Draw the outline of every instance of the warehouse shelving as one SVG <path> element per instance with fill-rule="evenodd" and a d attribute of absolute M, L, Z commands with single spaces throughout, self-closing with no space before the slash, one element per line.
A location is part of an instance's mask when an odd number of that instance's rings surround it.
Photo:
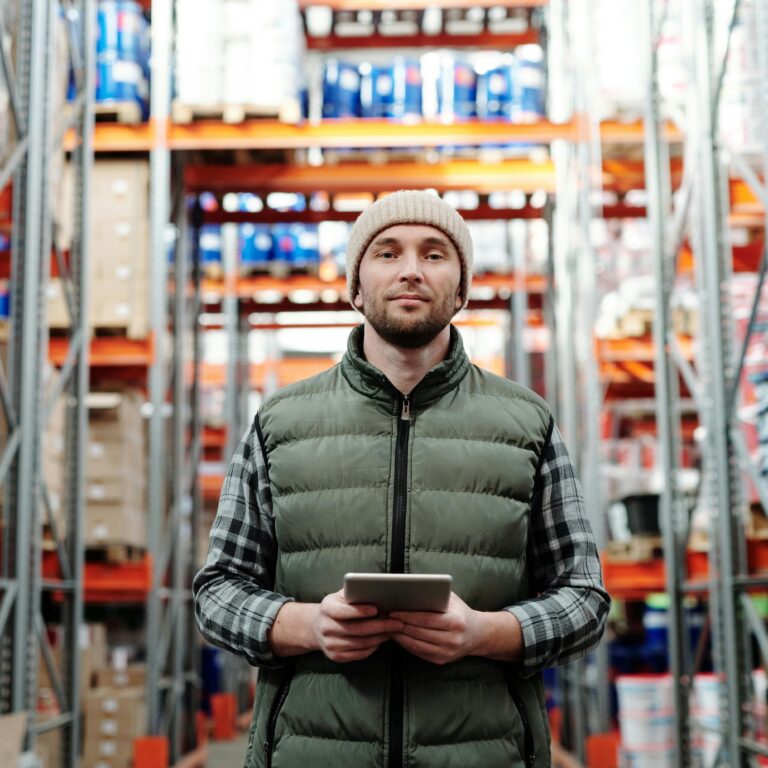
<path fill-rule="evenodd" d="M 54 738 L 54 750 L 66 768 L 77 765 L 80 728 L 79 653 L 84 593 L 82 579 L 83 432 L 85 421 L 85 394 L 88 388 L 88 346 L 83 307 L 87 297 L 87 244 L 81 234 L 87 230 L 88 169 L 91 163 L 93 53 L 87 43 L 95 26 L 90 2 L 68 2 L 65 7 L 80 11 L 82 21 L 78 32 L 67 36 L 67 61 L 73 61 L 77 94 L 69 123 L 81 139 L 74 154 L 74 206 L 60 215 L 73 220 L 73 241 L 67 263 L 56 254 L 58 271 L 67 288 L 70 319 L 69 350 L 53 390 L 45 391 L 44 365 L 47 329 L 43 322 L 42 296 L 50 268 L 53 223 L 46 187 L 51 183 L 55 158 L 63 153 L 57 141 L 62 121 L 54 100 L 64 96 L 56 87 L 53 61 L 58 20 L 47 3 L 36 1 L 19 4 L 16 73 L 4 56 L 3 69 L 13 108 L 16 137 L 15 149 L 0 172 L 0 188 L 13 178 L 12 256 L 9 268 L 12 309 L 8 379 L 1 375 L 4 418 L 10 435 L 3 452 L 3 535 L 0 628 L 3 644 L 0 712 L 27 712 L 26 746 L 33 747 L 38 740 Z M 62 397 L 66 463 L 62 489 L 63 500 L 58 520 L 51 510 L 46 478 L 41 476 L 41 444 L 47 420 Z M 60 664 L 55 661 L 48 639 L 49 599 L 53 594 L 61 597 L 58 612 L 62 641 Z M 39 657 L 53 689 L 56 714 L 38 712 Z M 57 563 L 58 580 L 44 580 L 41 571 L 42 525 L 49 527 L 53 551 L 47 556 Z"/>

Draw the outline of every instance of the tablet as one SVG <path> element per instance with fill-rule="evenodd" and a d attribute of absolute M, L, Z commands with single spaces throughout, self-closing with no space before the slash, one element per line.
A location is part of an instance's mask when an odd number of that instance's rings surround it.
<path fill-rule="evenodd" d="M 446 612 L 452 586 L 452 576 L 444 574 L 399 574 L 377 573 L 347 573 L 344 578 L 344 596 L 349 603 L 371 604 L 376 605 L 381 612 L 402 611 L 421 611 Z"/>

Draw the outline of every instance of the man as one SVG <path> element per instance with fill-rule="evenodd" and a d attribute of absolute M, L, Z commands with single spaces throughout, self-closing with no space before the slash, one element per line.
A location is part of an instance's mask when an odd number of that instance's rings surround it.
<path fill-rule="evenodd" d="M 523 387 L 470 365 L 451 319 L 467 302 L 472 273 L 472 242 L 465 222 L 451 206 L 426 192 L 402 191 L 381 199 L 361 214 L 351 230 L 347 255 L 349 296 L 366 321 L 351 333 L 345 358 L 332 370 L 283 389 L 266 400 L 235 456 L 223 488 L 206 564 L 194 580 L 198 624 L 209 641 L 242 655 L 261 668 L 246 765 L 262 768 L 509 768 L 539 768 L 550 765 L 549 738 L 540 669 L 581 656 L 598 643 L 610 603 L 601 583 L 600 565 L 570 460 L 544 401 Z M 449 573 L 455 587 L 446 613 L 378 613 L 374 606 L 347 604 L 340 588 L 345 572 Z"/>

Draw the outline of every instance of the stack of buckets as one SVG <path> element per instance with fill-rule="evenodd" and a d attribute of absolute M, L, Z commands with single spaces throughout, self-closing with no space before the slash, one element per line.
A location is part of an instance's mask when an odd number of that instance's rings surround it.
<path fill-rule="evenodd" d="M 626 768 L 676 768 L 676 755 L 674 743 L 673 682 L 670 674 L 642 674 L 621 676 L 616 679 L 621 740 L 622 765 Z"/>
<path fill-rule="evenodd" d="M 619 675 L 616 680 L 621 740 L 621 768 L 676 768 L 678 763 L 675 745 L 675 723 L 673 705 L 673 680 L 670 674 Z M 720 710 L 721 680 L 714 672 L 695 675 L 690 711 L 692 725 L 691 740 L 693 764 L 699 768 L 715 768 L 722 741 L 721 733 L 722 725 Z M 766 698 L 768 694 L 765 670 L 757 669 L 751 674 L 755 696 L 752 708 L 755 737 L 762 743 L 768 744 L 768 730 L 766 726 Z M 768 760 L 760 757 L 758 764 L 768 766 Z"/>

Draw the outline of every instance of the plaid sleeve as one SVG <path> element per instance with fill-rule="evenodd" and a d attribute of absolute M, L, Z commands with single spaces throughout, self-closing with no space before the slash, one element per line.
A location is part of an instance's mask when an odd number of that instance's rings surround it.
<path fill-rule="evenodd" d="M 260 443 L 257 416 L 253 426 L 238 446 L 224 481 L 217 511 L 210 535 L 208 555 L 204 566 L 196 575 L 193 582 L 196 615 L 199 629 L 211 643 L 243 656 L 254 666 L 277 667 L 282 662 L 271 653 L 267 635 L 280 608 L 291 599 L 273 592 L 276 555 L 274 523 L 267 468 Z"/>
<path fill-rule="evenodd" d="M 603 587 L 600 563 L 590 524 L 586 517 L 582 492 L 566 447 L 558 430 L 554 426 L 541 458 L 537 482 L 532 501 L 529 529 L 529 558 L 532 598 L 507 608 L 520 620 L 525 644 L 523 667 L 529 674 L 547 667 L 566 663 L 585 654 L 597 645 L 603 633 L 611 599 Z"/>

